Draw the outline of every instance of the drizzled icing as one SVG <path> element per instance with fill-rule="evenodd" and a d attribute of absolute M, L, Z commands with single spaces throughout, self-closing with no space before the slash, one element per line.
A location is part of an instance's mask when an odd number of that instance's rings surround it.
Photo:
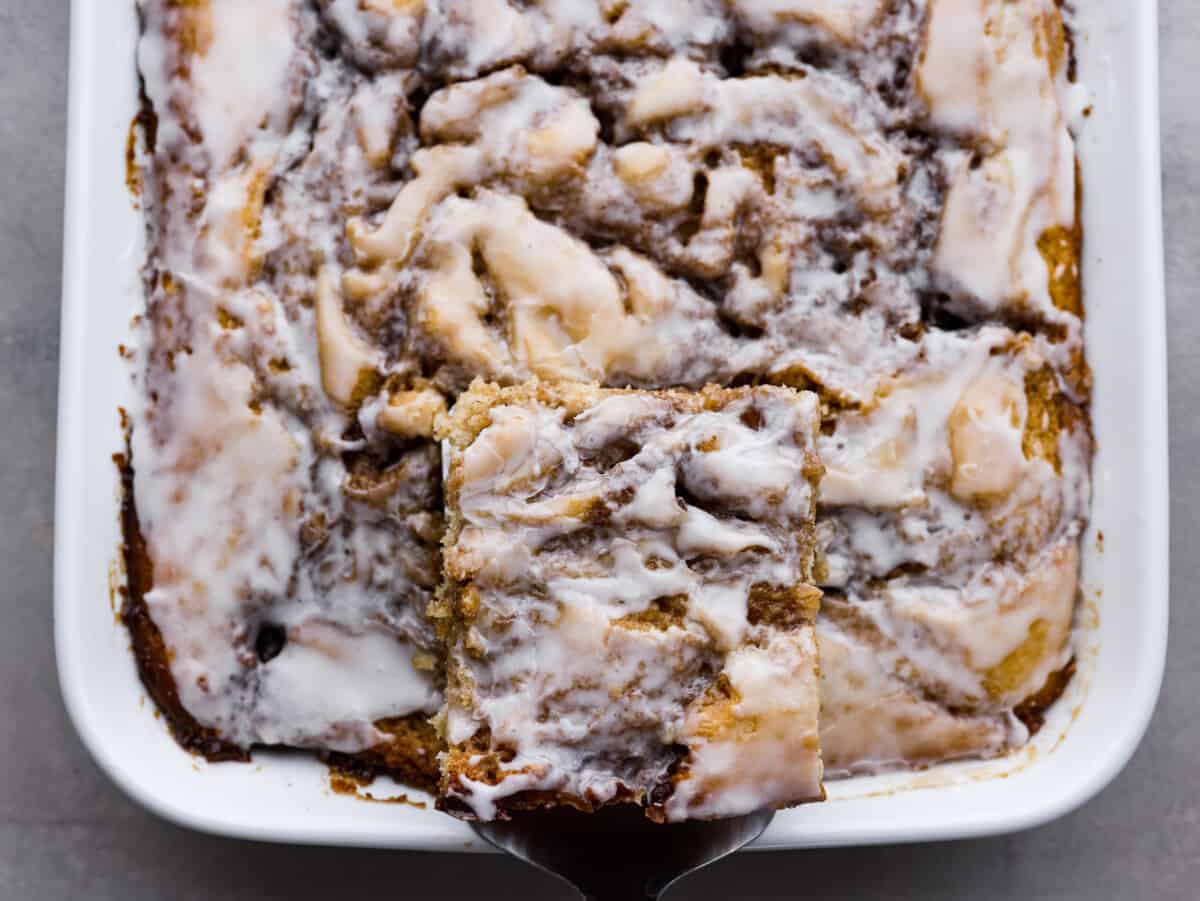
<path fill-rule="evenodd" d="M 350 4 L 330 3 L 331 18 L 354 52 L 378 67 L 411 66 L 460 81 L 432 94 L 419 114 L 420 149 L 410 162 L 415 175 L 384 214 L 349 223 L 355 262 L 342 289 L 377 306 L 405 298 L 413 348 L 453 391 L 476 375 L 512 381 L 537 376 L 651 386 L 726 381 L 748 372 L 817 383 L 848 400 L 866 400 L 880 378 L 920 357 L 923 322 L 932 307 L 978 318 L 999 315 L 1055 321 L 1077 345 L 1074 309 L 1074 156 L 1064 112 L 1068 92 L 1057 9 L 1047 0 L 972 11 L 979 1 L 898 4 L 777 1 L 716 4 L 563 2 L 528 8 L 429 2 L 351 12 Z M 489 231 L 528 248 L 556 248 L 515 261 L 535 290 L 513 293 L 512 276 L 492 253 L 469 252 Z M 585 274 L 568 301 L 545 292 L 561 279 L 553 267 L 565 254 Z M 975 12 L 981 27 L 996 17 L 1005 30 L 993 40 L 980 35 L 965 50 L 955 35 L 972 30 Z M 942 71 L 961 64 L 980 72 L 978 87 L 949 88 Z M 390 62 L 380 45 L 383 34 L 408 35 L 413 45 Z M 828 43 L 835 61 L 819 68 L 805 61 L 803 47 Z M 736 68 L 721 48 L 736 35 L 745 48 Z"/>
<path fill-rule="evenodd" d="M 348 202 L 381 182 L 364 160 L 372 144 L 356 135 L 354 119 L 326 101 L 339 96 L 358 112 L 381 103 L 379 88 L 354 89 L 344 70 L 312 52 L 317 19 L 303 3 L 280 0 L 251 4 L 221 0 L 184 7 L 145 0 L 139 62 L 158 125 L 148 210 L 151 248 L 137 375 L 143 402 L 131 411 L 134 497 L 153 570 L 153 586 L 143 599 L 163 638 L 180 701 L 195 719 L 235 745 L 280 744 L 358 751 L 386 741 L 377 720 L 436 710 L 441 696 L 429 667 L 434 635 L 422 616 L 437 576 L 437 452 L 431 442 L 394 448 L 345 437 L 354 421 L 345 409 L 358 372 L 344 362 L 345 347 L 363 344 L 342 317 L 340 297 L 313 305 L 312 278 L 298 289 L 288 263 L 305 254 L 324 256 L 342 238 L 328 181 L 317 195 L 305 181 L 323 179 L 339 161 Z M 377 352 L 365 346 L 362 367 L 376 365 Z"/>
<path fill-rule="evenodd" d="M 1072 405 L 1044 355 L 1045 342 L 992 327 L 971 335 L 949 335 L 928 344 L 926 360 L 891 379 L 868 409 L 840 416 L 833 432 L 819 441 L 826 474 L 821 487 L 826 586 L 833 591 L 821 629 L 822 645 L 837 644 L 835 656 L 822 656 L 826 695 L 834 700 L 823 709 L 823 744 L 832 770 L 995 751 L 1024 739 L 1024 730 L 1010 724 L 1009 711 L 1070 659 L 1069 635 L 1077 592 L 1078 540 L 1089 506 L 1090 439 L 1082 413 Z M 925 711 L 896 734 L 880 727 L 879 716 L 898 716 L 852 699 L 873 694 L 904 697 L 906 706 Z M 934 701 L 969 716 L 956 726 Z"/>
<path fill-rule="evenodd" d="M 1057 319 L 1051 285 L 1055 260 L 1046 251 L 1047 237 L 1075 231 L 1074 144 L 1066 125 L 1070 107 L 1066 77 L 1067 55 L 1060 13 L 1053 3 L 1009 3 L 1002 0 L 931 0 L 928 24 L 928 46 L 916 71 L 917 91 L 926 99 L 934 129 L 961 137 L 970 146 L 947 156 L 950 185 L 933 266 L 936 284 L 990 313 L 1007 309 Z"/>
<path fill-rule="evenodd" d="M 824 666 L 822 734 L 836 772 L 1000 751 L 1026 738 L 1010 711 L 1066 659 L 1080 528 L 1087 514 L 1086 373 L 1081 364 L 1074 147 L 1067 125 L 1077 101 L 1054 0 L 550 0 L 262 0 L 140 1 L 144 31 L 137 59 L 158 128 L 147 199 L 151 246 L 137 368 L 141 404 L 132 411 L 135 497 L 155 576 L 145 602 L 164 639 L 183 706 L 229 741 L 361 750 L 384 741 L 378 720 L 435 711 L 440 703 L 437 641 L 424 614 L 437 582 L 442 502 L 434 425 L 475 376 L 511 384 L 535 377 L 659 388 L 763 380 L 820 387 L 825 401 L 824 568 L 832 599 L 818 629 Z M 692 745 L 692 778 L 678 783 L 664 816 L 717 815 L 762 796 L 806 796 L 812 766 L 772 773 L 771 750 L 809 722 L 809 640 L 788 633 L 748 644 L 744 588 L 649 565 L 645 545 L 614 534 L 610 561 L 546 578 L 555 604 L 496 595 L 504 615 L 539 627 L 562 616 L 561 673 L 605 665 L 633 680 L 662 658 L 682 667 L 656 699 L 604 714 L 614 737 L 631 717 L 668 722 L 682 735 L 711 721 L 694 699 L 719 661 L 739 698 L 710 699 L 730 722 L 759 722 L 763 752 L 742 746 L 744 785 L 729 775 L 730 744 Z M 717 449 L 647 473 L 607 528 L 662 539 L 664 553 L 691 558 L 779 560 L 794 552 L 772 492 L 786 480 L 780 446 L 739 444 L 738 456 Z M 611 397 L 568 428 L 512 417 L 510 462 L 532 453 L 542 494 L 519 508 L 522 534 L 583 541 L 576 503 L 548 474 L 587 471 L 578 441 L 631 427 L 641 403 Z M 483 545 L 464 528 L 455 545 L 500 584 L 533 565 L 530 549 L 504 535 Z M 562 789 L 601 800 L 620 782 L 644 791 L 667 773 L 647 737 L 644 770 L 583 775 Z M 612 618 L 681 593 L 695 598 L 686 629 L 613 629 Z M 552 767 L 510 772 L 499 786 L 460 776 L 480 816 L 513 792 L 554 782 Z M 461 743 L 479 723 L 453 714 L 446 724 Z M 528 474 L 499 472 L 493 492 L 515 491 Z M 774 696 L 757 695 L 762 673 L 778 671 Z M 681 478 L 689 485 L 685 516 L 672 501 Z"/>
<path fill-rule="evenodd" d="M 197 52 L 190 61 L 196 123 L 214 168 L 225 170 L 245 143 L 265 122 L 277 129 L 287 124 L 285 118 L 296 102 L 289 76 L 296 60 L 295 26 L 291 21 L 294 4 L 287 0 L 268 0 L 251 4 L 214 0 L 195 16 Z"/>
<path fill-rule="evenodd" d="M 462 397 L 452 417 L 449 489 L 452 528 L 445 560 L 456 607 L 445 728 L 450 747 L 445 794 L 485 820 L 529 792 L 551 792 L 590 807 L 624 797 L 653 804 L 667 820 L 727 815 L 820 797 L 816 648 L 811 619 L 818 592 L 806 585 L 813 547 L 816 397 L 773 388 L 689 394 L 605 393 L 584 386 L 500 391 L 481 385 Z M 762 612 L 766 597 L 777 599 L 778 609 Z"/>
<path fill-rule="evenodd" d="M 883 13 L 884 0 L 732 0 L 731 5 L 739 22 L 759 35 L 768 36 L 782 29 L 806 29 L 805 36 L 826 34 L 846 43 L 854 43 L 876 23 Z"/>

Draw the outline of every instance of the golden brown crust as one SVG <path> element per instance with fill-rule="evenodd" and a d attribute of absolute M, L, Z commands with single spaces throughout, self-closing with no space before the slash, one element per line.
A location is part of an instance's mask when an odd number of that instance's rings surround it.
<path fill-rule="evenodd" d="M 127 454 L 114 456 L 122 483 L 121 520 L 123 539 L 121 550 L 127 582 L 120 617 L 129 634 L 139 676 L 146 689 L 166 720 L 172 735 L 182 747 L 211 761 L 248 761 L 248 752 L 223 740 L 215 731 L 199 724 L 181 703 L 161 634 L 150 615 L 144 599 L 153 584 L 152 567 L 140 529 L 133 494 L 133 466 L 127 440 Z"/>
<path fill-rule="evenodd" d="M 389 736 L 388 741 L 354 754 L 323 752 L 321 757 L 333 768 L 353 775 L 371 778 L 378 775 L 386 775 L 402 783 L 430 792 L 436 791 L 439 776 L 438 757 L 444 746 L 428 716 L 420 713 L 377 721 L 375 727 Z"/>
<path fill-rule="evenodd" d="M 1076 671 L 1076 662 L 1074 657 L 1066 666 L 1050 674 L 1041 689 L 1018 704 L 1014 710 L 1014 715 L 1024 724 L 1031 734 L 1035 734 L 1044 726 L 1046 715 L 1050 707 L 1062 697 L 1074 676 Z"/>

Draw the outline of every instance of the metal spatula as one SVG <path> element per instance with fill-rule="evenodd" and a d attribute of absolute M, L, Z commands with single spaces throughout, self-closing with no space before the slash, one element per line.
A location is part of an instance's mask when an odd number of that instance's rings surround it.
<path fill-rule="evenodd" d="M 641 901 L 658 898 L 681 877 L 731 854 L 759 836 L 772 820 L 773 811 L 767 810 L 728 819 L 660 825 L 648 821 L 636 807 L 613 807 L 586 815 L 565 809 L 515 815 L 512 821 L 474 824 L 474 831 L 493 846 L 565 880 L 587 901 Z"/>

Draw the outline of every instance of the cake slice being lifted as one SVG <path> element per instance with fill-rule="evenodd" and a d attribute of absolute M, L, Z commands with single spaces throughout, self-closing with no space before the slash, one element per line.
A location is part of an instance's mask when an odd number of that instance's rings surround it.
<path fill-rule="evenodd" d="M 816 453 L 817 397 L 780 388 L 705 389 L 701 392 L 604 390 L 589 385 L 533 383 L 505 389 L 478 382 L 461 398 L 441 429 L 449 447 L 445 576 L 439 615 L 449 646 L 447 702 L 440 720 L 449 748 L 443 759 L 440 807 L 463 817 L 490 820 L 517 810 L 565 805 L 589 811 L 616 801 L 643 805 L 652 819 L 669 821 L 736 815 L 767 806 L 782 807 L 823 798 L 818 740 L 819 680 L 814 624 L 820 593 L 813 585 L 815 487 L 822 471 Z"/>

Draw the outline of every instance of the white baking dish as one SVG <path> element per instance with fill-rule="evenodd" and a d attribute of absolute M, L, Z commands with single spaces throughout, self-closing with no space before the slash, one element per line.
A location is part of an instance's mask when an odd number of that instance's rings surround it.
<path fill-rule="evenodd" d="M 1011 759 L 832 783 L 829 802 L 782 813 L 756 846 L 767 848 L 823 846 L 973 836 L 1021 829 L 1063 814 L 1097 793 L 1125 764 L 1146 728 L 1158 693 L 1165 651 L 1168 608 L 1166 398 L 1157 104 L 1156 9 L 1152 2 L 1080 0 L 1079 68 L 1096 101 L 1081 141 L 1085 187 L 1085 289 L 1088 308 L 1088 352 L 1096 374 L 1094 418 L 1097 443 L 1094 525 L 1087 538 L 1079 677 L 1031 746 Z M 129 392 L 128 373 L 116 350 L 139 303 L 140 217 L 124 185 L 125 142 L 137 100 L 133 66 L 136 23 L 133 0 L 73 0 L 56 524 L 55 615 L 59 672 L 66 704 L 83 740 L 102 767 L 131 795 L 167 818 L 198 829 L 255 839 L 451 850 L 479 847 L 468 827 L 438 813 L 395 804 L 369 804 L 331 792 L 322 766 L 305 755 L 260 754 L 251 765 L 203 763 L 177 748 L 138 683 L 127 638 L 109 603 L 119 537 L 117 473 L 110 456 L 122 448 L 116 409 Z"/>

